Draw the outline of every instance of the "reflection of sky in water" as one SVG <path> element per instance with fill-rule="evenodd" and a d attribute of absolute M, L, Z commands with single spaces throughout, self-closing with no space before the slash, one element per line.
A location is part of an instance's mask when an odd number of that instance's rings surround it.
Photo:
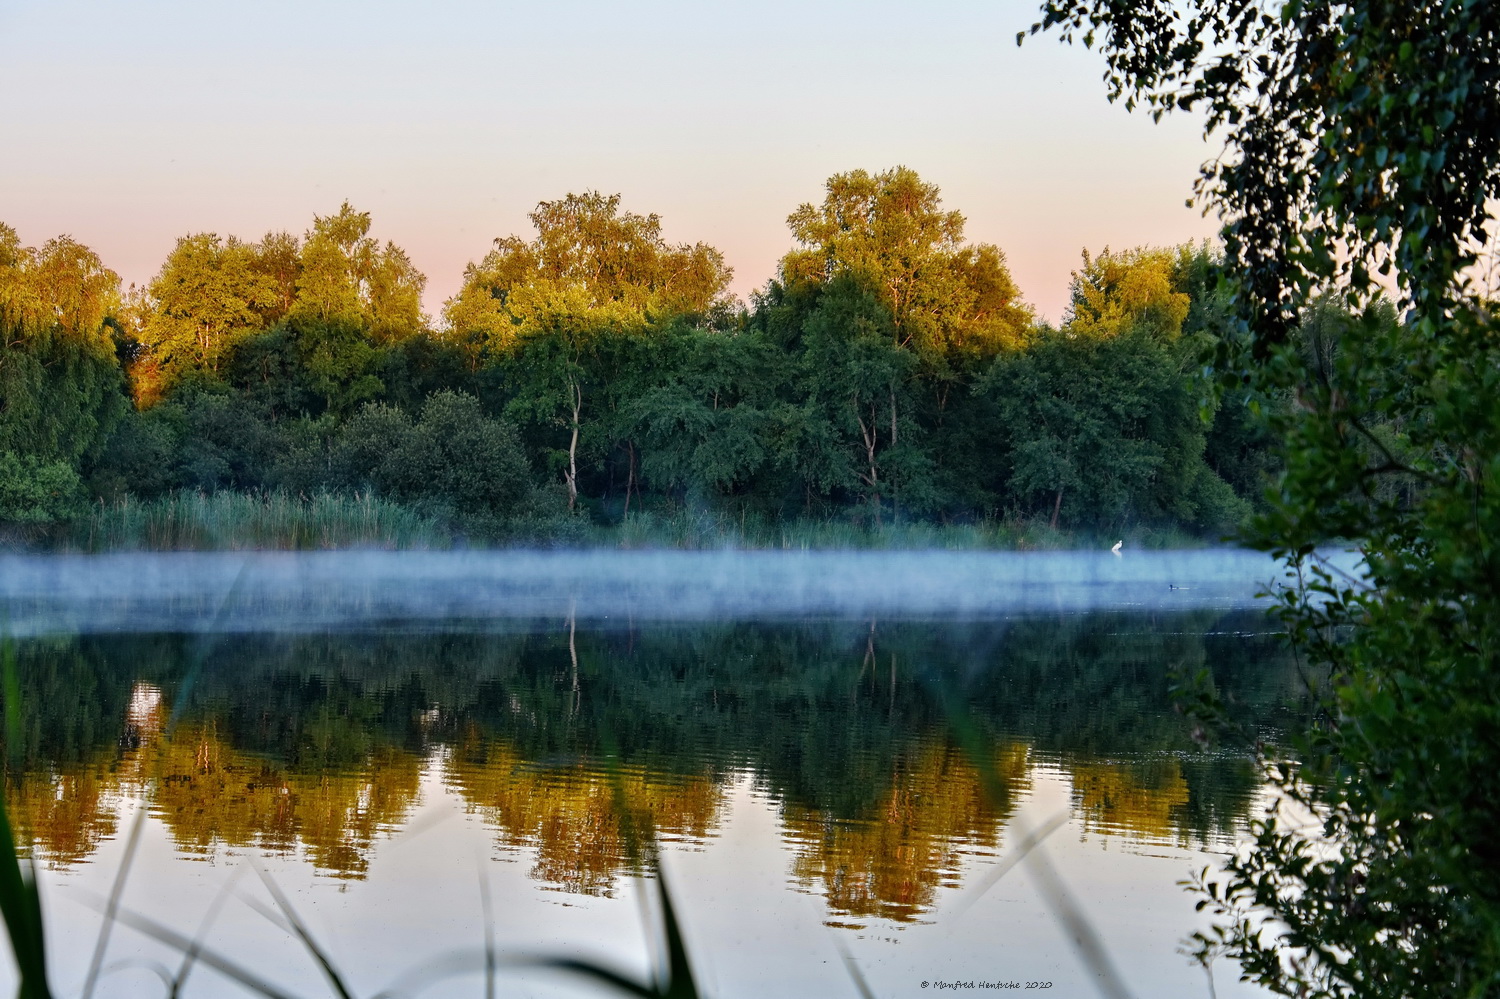
<path fill-rule="evenodd" d="M 1024 833 L 1065 810 L 1071 817 L 1045 848 L 1139 995 L 1202 996 L 1207 984 L 1174 950 L 1196 917 L 1176 883 L 1228 844 L 1262 791 L 1245 757 L 1197 750 L 1166 696 L 1168 670 L 1206 667 L 1259 732 L 1274 732 L 1291 698 L 1286 660 L 1260 613 L 1243 609 L 1257 586 L 1227 577 L 1239 554 L 1214 552 L 1126 563 L 1106 553 L 1027 561 L 828 558 L 775 608 L 811 607 L 819 621 L 701 621 L 702 612 L 770 586 L 795 559 L 747 583 L 728 570 L 692 591 L 652 576 L 672 559 L 620 560 L 602 582 L 568 576 L 576 628 L 557 620 L 557 562 L 538 592 L 507 606 L 524 619 L 497 629 L 407 600 L 381 559 L 323 564 L 371 571 L 333 586 L 315 572 L 283 594 L 274 586 L 314 563 L 284 562 L 235 595 L 245 628 L 300 600 L 309 604 L 290 633 L 238 633 L 221 641 L 162 634 L 55 636 L 17 644 L 25 704 L 40 716 L 5 793 L 15 823 L 34 838 L 54 940 L 90 940 L 136 804 L 144 796 L 149 818 L 126 904 L 191 932 L 232 877 L 237 895 L 264 897 L 247 864 L 265 865 L 365 994 L 389 985 L 404 969 L 482 940 L 478 872 L 490 879 L 500 945 L 529 953 L 599 954 L 643 973 L 646 954 L 621 802 L 656 828 L 702 980 L 713 995 L 855 995 L 833 941 L 843 939 L 881 994 L 906 995 L 928 979 L 1052 980 L 1056 996 L 1089 989 L 1084 972 L 1023 865 L 983 893 L 978 889 Z M 108 567 L 80 605 L 70 570 L 2 580 L 31 627 L 101 609 L 198 629 L 198 610 L 225 603 L 197 570 L 171 578 L 168 558 L 112 599 Z M 210 934 L 225 953 L 293 988 L 319 991 L 317 970 L 264 914 L 235 899 Z M 121 929 L 110 954 L 119 964 L 98 995 L 158 994 L 152 945 Z M 585 611 L 643 597 L 677 624 L 586 626 Z M 914 620 L 859 617 L 940 574 L 947 579 Z M 469 608 L 495 595 L 469 571 L 499 564 L 464 556 L 432 563 L 453 593 L 472 583 Z M 963 748 L 942 698 L 955 698 L 982 732 L 987 777 Z M 208 969 L 198 970 L 187 994 L 238 994 Z M 77 992 L 83 969 L 59 949 L 59 993 Z M 528 974 L 528 994 L 598 995 Z M 403 628 L 356 631 L 362 614 L 406 619 Z M 1071 613 L 1066 602 L 1087 590 L 1106 613 Z M 1012 575 L 979 597 L 963 594 L 997 569 Z M 1161 576 L 1212 582 L 1186 590 L 1153 590 Z M 483 994 L 473 975 L 430 994 Z"/>
<path fill-rule="evenodd" d="M 172 833 L 157 819 L 150 820 L 124 897 L 127 907 L 191 932 L 227 884 L 236 896 L 218 915 L 208 939 L 235 959 L 294 991 L 324 992 L 318 971 L 295 944 L 242 899 L 266 900 L 265 892 L 243 868 L 256 856 L 364 995 L 385 987 L 414 968 L 438 965 L 455 950 L 478 954 L 484 934 L 477 880 L 482 870 L 492 886 L 495 936 L 504 953 L 587 953 L 643 975 L 650 946 L 641 925 L 636 881 L 624 878 L 612 896 L 536 892 L 535 850 L 497 847 L 494 827 L 433 772 L 424 778 L 410 823 L 373 849 L 368 868 L 358 881 L 314 876 L 306 851 L 265 854 L 223 847 L 195 864 L 183 864 Z M 718 996 L 855 995 L 835 948 L 840 939 L 881 994 L 906 995 L 926 979 L 1004 978 L 1053 980 L 1055 995 L 1088 995 L 1092 986 L 1023 864 L 982 894 L 946 886 L 918 922 L 901 922 L 878 916 L 831 920 L 825 898 L 784 890 L 788 874 L 783 810 L 745 774 L 726 785 L 715 839 L 706 845 L 666 844 L 663 859 L 701 980 Z M 1137 995 L 1197 997 L 1207 993 L 1203 974 L 1173 953 L 1179 939 L 1197 925 L 1189 899 L 1172 882 L 1204 863 L 1203 853 L 1160 845 L 1145 855 L 1121 851 L 1073 821 L 1056 831 L 1043 846 Z M 106 893 L 122 848 L 118 837 L 105 843 L 95 862 L 43 873 L 50 933 L 57 940 L 91 940 L 99 921 L 90 903 Z M 156 994 L 160 981 L 143 969 L 149 960 L 176 961 L 159 947 L 122 928 L 110 953 L 119 963 L 97 994 L 102 998 Z M 1073 792 L 1058 775 L 1040 769 L 1015 818 L 1035 828 L 1066 805 Z M 598 995 L 550 975 L 505 976 L 503 994 Z M 999 859 L 984 850 L 961 854 L 953 881 L 977 885 Z M 211 996 L 243 994 L 206 968 L 195 972 L 189 993 Z M 435 987 L 433 995 L 482 995 L 482 975 L 470 974 Z M 55 963 L 59 995 L 76 994 L 83 963 L 63 960 Z M 1222 969 L 1216 983 L 1221 996 L 1251 995 Z"/>
<path fill-rule="evenodd" d="M 1202 975 L 1175 960 L 1173 947 L 1192 928 L 1191 901 L 1172 884 L 1206 859 L 1170 830 L 1169 814 L 1182 789 L 1170 780 L 1133 786 L 1118 760 L 1065 766 L 1036 760 L 1020 745 L 999 748 L 996 765 L 1016 796 L 998 808 L 981 793 L 972 767 L 952 748 L 932 742 L 894 783 L 874 816 L 834 821 L 772 795 L 753 771 L 727 772 L 718 781 L 527 764 L 505 746 L 489 746 L 481 764 L 463 765 L 451 749 L 384 763 L 366 774 L 257 784 L 243 773 L 216 773 L 213 789 L 226 793 L 211 823 L 182 803 L 185 794 L 212 812 L 214 804 L 170 776 L 155 775 L 143 853 L 131 875 L 127 905 L 183 930 L 194 929 L 216 892 L 239 872 L 238 893 L 253 898 L 264 894 L 242 870 L 253 859 L 270 871 L 359 982 L 372 990 L 454 948 L 476 950 L 482 933 L 476 880 L 482 870 L 494 886 L 497 937 L 504 948 L 527 952 L 585 949 L 633 968 L 645 952 L 630 878 L 613 803 L 615 783 L 657 822 L 673 887 L 699 961 L 721 996 L 855 994 L 826 963 L 836 933 L 881 988 L 898 989 L 906 977 L 1019 977 L 1052 980 L 1065 996 L 1087 983 L 1023 865 L 983 891 L 987 874 L 1021 835 L 1071 806 L 1075 818 L 1049 836 L 1044 845 L 1139 995 L 1201 995 Z M 111 820 L 94 859 L 54 856 L 45 877 L 54 939 L 88 939 L 97 923 L 87 901 L 106 892 L 133 804 L 127 795 L 110 794 L 99 803 Z M 292 988 L 315 988 L 317 972 L 249 906 L 235 901 L 217 918 L 211 939 L 246 966 L 276 969 L 273 980 Z M 223 766 L 226 747 L 209 745 L 203 732 L 181 732 L 166 755 L 167 771 Z M 113 953 L 143 958 L 156 947 L 123 930 Z M 142 980 L 122 970 L 99 995 L 134 995 Z M 545 978 L 527 978 L 530 995 L 576 994 Z M 205 970 L 195 994 L 235 994 Z M 1101 766 L 1115 775 L 1111 802 L 1098 802 Z M 60 985 L 66 993 L 80 970 L 62 967 Z M 141 777 L 141 765 L 128 754 L 122 771 Z M 387 788 L 393 780 L 403 790 L 394 806 Z"/>

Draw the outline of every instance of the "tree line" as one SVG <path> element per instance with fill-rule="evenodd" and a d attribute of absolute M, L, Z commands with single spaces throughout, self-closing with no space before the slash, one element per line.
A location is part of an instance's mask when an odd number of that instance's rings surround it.
<path fill-rule="evenodd" d="M 633 512 L 704 509 L 765 521 L 842 518 L 873 528 L 905 520 L 957 522 L 1020 517 L 1092 532 L 1166 525 L 1213 537 L 1233 530 L 1259 501 L 1276 457 L 1254 411 L 1270 401 L 1212 391 L 1200 361 L 1228 320 L 1217 253 L 1206 245 L 1085 254 L 1061 325 L 1042 323 L 1023 299 L 997 246 L 966 242 L 962 214 L 943 208 L 938 188 L 907 168 L 832 176 L 819 203 L 803 204 L 787 218 L 794 244 L 772 278 L 743 304 L 728 293 L 732 273 L 718 249 L 666 241 L 660 218 L 623 209 L 619 195 L 571 194 L 531 212 L 534 235 L 497 238 L 434 323 L 420 309 L 425 279 L 400 247 L 371 237 L 371 216 L 346 204 L 298 237 L 283 231 L 254 242 L 204 232 L 182 237 L 148 285 L 126 291 L 94 252 L 65 236 L 31 249 L 0 224 L 0 525 L 37 532 L 80 516 L 91 501 L 157 497 L 172 491 L 364 492 L 437 512 L 478 539 L 522 539 L 582 521 L 611 524 Z"/>

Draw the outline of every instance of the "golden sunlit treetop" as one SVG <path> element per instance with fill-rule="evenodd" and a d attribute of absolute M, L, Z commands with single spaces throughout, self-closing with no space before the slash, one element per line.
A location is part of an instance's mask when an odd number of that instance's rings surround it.
<path fill-rule="evenodd" d="M 1183 287 L 1185 272 L 1194 259 L 1195 249 L 1187 245 L 1174 248 L 1142 247 L 1116 253 L 1106 248 L 1096 256 L 1083 251 L 1083 269 L 1074 272 L 1066 327 L 1069 332 L 1102 337 L 1114 336 L 1143 324 L 1158 336 L 1171 340 L 1180 335 L 1192 302 Z"/>
<path fill-rule="evenodd" d="M 701 314 L 729 304 L 728 287 L 733 273 L 718 250 L 704 243 L 670 245 L 662 235 L 660 217 L 620 210 L 621 197 L 592 191 L 542 203 L 528 215 L 538 234 L 531 242 L 513 235 L 497 239 L 485 259 L 466 267 L 463 288 L 445 304 L 444 315 L 454 336 L 486 340 L 493 350 L 505 351 L 531 327 L 550 328 L 558 316 L 588 316 L 597 323 L 636 323 L 683 314 Z"/>
<path fill-rule="evenodd" d="M 35 336 L 55 329 L 70 338 L 112 348 L 104 321 L 118 312 L 121 306 L 119 275 L 105 266 L 95 252 L 65 235 L 48 240 L 40 249 L 22 246 L 14 228 L 0 222 L 0 330 Z"/>
<path fill-rule="evenodd" d="M 893 317 L 898 342 L 925 357 L 982 358 L 1022 344 L 1034 318 L 1007 269 L 1003 252 L 991 244 L 964 244 L 964 217 L 957 211 L 943 211 L 938 186 L 923 182 L 915 171 L 902 166 L 873 175 L 861 169 L 830 177 L 822 204 L 803 203 L 787 219 L 799 247 L 781 259 L 780 280 L 787 285 L 802 283 L 822 284 L 844 274 L 875 292 Z"/>

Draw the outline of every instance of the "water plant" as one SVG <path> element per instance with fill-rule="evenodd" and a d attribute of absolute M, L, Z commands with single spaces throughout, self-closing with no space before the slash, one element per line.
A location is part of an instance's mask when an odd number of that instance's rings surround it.
<path fill-rule="evenodd" d="M 449 548 L 453 537 L 434 516 L 369 494 L 320 492 L 306 497 L 278 490 L 262 493 L 178 491 L 150 501 L 127 497 L 94 505 L 86 516 L 73 523 L 70 543 L 83 551 L 271 549 L 295 550 L 369 547 L 382 548 Z"/>

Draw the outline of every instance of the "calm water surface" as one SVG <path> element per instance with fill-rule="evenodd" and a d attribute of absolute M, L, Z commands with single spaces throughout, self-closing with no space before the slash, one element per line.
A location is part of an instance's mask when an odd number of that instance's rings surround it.
<path fill-rule="evenodd" d="M 362 996 L 392 986 L 429 995 L 484 996 L 477 960 L 488 932 L 504 959 L 590 955 L 643 978 L 658 947 L 651 882 L 633 849 L 632 829 L 653 829 L 700 983 L 714 996 L 856 995 L 845 952 L 880 996 L 930 995 L 938 981 L 1052 982 L 1048 996 L 1098 995 L 1033 860 L 995 877 L 1027 832 L 1056 825 L 1037 852 L 1096 931 L 1133 996 L 1208 996 L 1208 979 L 1176 951 L 1199 917 L 1176 882 L 1228 850 L 1265 795 L 1248 754 L 1199 746 L 1167 694 L 1172 677 L 1206 667 L 1248 730 L 1274 739 L 1299 709 L 1297 672 L 1254 597 L 1275 576 L 1271 562 L 1238 552 L 1061 555 L 565 555 L 144 556 L 0 560 L 0 606 L 14 639 L 25 724 L 4 792 L 12 819 L 39 865 L 58 992 L 76 996 L 132 830 L 138 829 L 123 905 L 178 930 L 294 994 L 329 995 L 318 968 L 280 922 L 274 884 Z M 96 996 L 162 996 L 181 956 L 128 927 L 114 929 Z M 571 979 L 506 965 L 498 981 L 500 995 L 602 995 Z M 187 978 L 184 995 L 245 994 L 202 965 Z M 1247 994 L 1227 966 L 1215 975 L 1218 996 Z"/>

